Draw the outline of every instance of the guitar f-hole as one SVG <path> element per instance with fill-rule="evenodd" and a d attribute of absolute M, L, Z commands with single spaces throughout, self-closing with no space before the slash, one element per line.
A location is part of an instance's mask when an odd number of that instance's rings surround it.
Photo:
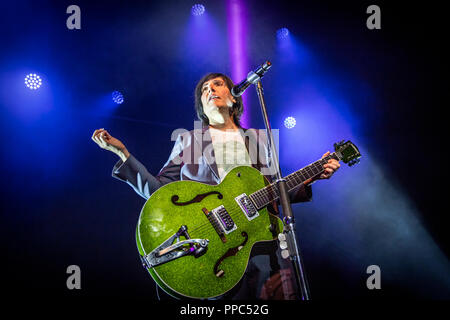
<path fill-rule="evenodd" d="M 216 191 L 212 191 L 210 192 L 209 192 L 197 195 L 192 199 L 190 201 L 184 202 L 178 202 L 179 198 L 179 196 L 177 195 L 173 195 L 171 198 L 172 203 L 175 205 L 180 206 L 185 206 L 194 203 L 200 202 L 206 197 L 210 195 L 217 194 L 217 198 L 222 200 L 223 196 L 220 192 Z"/>
<path fill-rule="evenodd" d="M 234 256 L 245 246 L 248 240 L 248 234 L 244 231 L 240 234 L 245 238 L 244 240 L 239 246 L 228 249 L 228 251 L 220 258 L 219 258 L 214 267 L 214 273 L 218 278 L 223 276 L 225 273 L 222 269 L 218 270 L 220 265 L 226 258 Z"/>

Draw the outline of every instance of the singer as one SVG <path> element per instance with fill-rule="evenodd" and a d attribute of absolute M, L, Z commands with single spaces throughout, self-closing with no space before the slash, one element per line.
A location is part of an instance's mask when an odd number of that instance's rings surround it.
<path fill-rule="evenodd" d="M 128 184 L 141 196 L 148 199 L 153 192 L 167 183 L 180 180 L 192 180 L 213 185 L 219 184 L 232 167 L 245 165 L 252 166 L 261 171 L 262 163 L 268 163 L 262 159 L 252 159 L 249 141 L 257 141 L 257 148 L 265 150 L 264 136 L 254 129 L 241 128 L 240 119 L 244 107 L 240 96 L 243 90 L 234 96 L 231 92 L 235 86 L 229 77 L 220 73 L 211 73 L 204 76 L 198 83 L 195 89 L 195 110 L 203 125 L 201 130 L 192 130 L 179 136 L 167 162 L 156 176 L 149 173 L 143 164 L 130 153 L 122 142 L 103 129 L 96 129 L 91 138 L 100 147 L 116 154 L 120 159 L 113 168 L 112 176 Z M 240 300 L 247 299 L 276 299 L 281 300 L 294 299 L 298 296 L 292 268 L 290 261 L 281 258 L 277 241 L 259 242 L 253 247 L 250 260 L 244 276 L 238 285 L 220 298 L 225 299 Z M 311 179 L 290 192 L 291 203 L 310 201 L 312 196 L 311 184 L 315 181 Z M 325 171 L 316 179 L 329 179 L 340 166 L 337 160 L 330 160 L 324 167 Z M 269 210 L 276 214 L 278 210 L 276 203 Z M 258 139 L 245 139 L 252 134 L 258 135 Z M 194 145 L 200 146 L 200 153 L 196 154 Z M 168 299 L 170 297 L 160 291 L 161 298 Z M 190 159 L 196 161 L 186 161 L 186 155 L 193 155 Z M 265 175 L 268 180 L 272 180 L 271 175 Z"/>

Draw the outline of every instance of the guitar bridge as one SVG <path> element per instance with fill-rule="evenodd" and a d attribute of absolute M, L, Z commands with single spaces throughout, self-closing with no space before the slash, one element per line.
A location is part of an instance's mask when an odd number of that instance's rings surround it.
<path fill-rule="evenodd" d="M 144 267 L 151 268 L 188 255 L 192 255 L 197 258 L 204 254 L 206 252 L 209 241 L 208 239 L 190 239 L 186 226 L 181 226 L 177 233 L 170 237 L 159 246 L 145 256 L 140 256 Z M 187 239 L 180 241 L 180 236 L 183 236 Z"/>
<path fill-rule="evenodd" d="M 230 215 L 227 211 L 223 205 L 222 205 L 210 211 L 206 208 L 202 208 L 203 212 L 217 233 L 223 243 L 227 242 L 225 234 L 226 235 L 237 229 L 237 227 Z"/>

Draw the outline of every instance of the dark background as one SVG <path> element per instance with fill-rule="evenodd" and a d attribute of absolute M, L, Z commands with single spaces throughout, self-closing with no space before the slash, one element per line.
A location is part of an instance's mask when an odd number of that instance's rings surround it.
<path fill-rule="evenodd" d="M 227 38 L 214 39 L 217 50 L 206 58 L 187 61 L 179 37 L 188 19 L 192 1 L 76 1 L 16 1 L 2 4 L 0 67 L 2 202 L 0 240 L 2 256 L 2 291 L 15 295 L 46 299 L 57 297 L 139 297 L 156 300 L 154 283 L 139 263 L 134 236 L 139 213 L 145 202 L 128 187 L 111 177 L 111 169 L 117 159 L 115 155 L 99 149 L 90 139 L 94 129 L 103 128 L 126 143 L 128 149 L 155 174 L 162 167 L 171 149 L 170 134 L 176 128 L 191 129 L 194 119 L 193 90 L 197 80 L 208 71 L 229 72 L 231 64 L 226 47 Z M 448 258 L 450 253 L 446 204 L 448 169 L 447 161 L 448 53 L 444 45 L 449 37 L 441 2 L 428 2 L 417 5 L 404 1 L 387 2 L 323 1 L 245 1 L 249 14 L 249 63 L 252 68 L 276 51 L 264 36 L 266 30 L 287 26 L 293 34 L 299 35 L 320 63 L 320 68 L 335 76 L 335 89 L 344 91 L 356 128 L 354 134 L 380 168 L 386 181 L 402 191 L 415 209 L 411 215 L 424 228 L 440 254 L 439 261 L 412 243 L 398 257 L 391 256 L 377 241 L 386 237 L 385 230 L 372 223 L 356 247 L 346 246 L 352 235 L 340 244 L 338 235 L 318 232 L 348 226 L 349 220 L 329 220 L 323 213 L 328 209 L 320 205 L 325 196 L 311 204 L 294 206 L 313 299 L 382 298 L 449 299 Z M 23 78 L 28 70 L 40 70 L 51 89 L 42 88 L 38 99 L 23 88 Z M 382 290 L 371 291 L 366 288 L 366 266 L 379 263 L 382 271 Z M 77 31 L 65 28 L 66 8 L 72 4 L 80 5 L 82 15 L 82 29 Z M 372 4 L 381 6 L 382 30 L 367 30 L 365 9 Z M 73 264 L 81 266 L 82 290 L 66 289 L 66 268 Z M 225 2 L 208 0 L 205 5 L 218 24 L 226 24 Z M 125 103 L 113 111 L 100 102 L 114 90 L 120 90 L 125 95 Z M 248 94 L 253 128 L 262 126 L 255 93 Z M 312 189 L 330 193 L 347 185 L 318 183 Z M 370 94 L 339 77 L 344 74 L 370 87 Z M 317 156 L 309 154 L 291 166 L 305 165 Z M 288 157 L 281 159 L 286 174 L 290 169 Z M 282 113 L 271 99 L 274 116 Z M 266 91 L 270 92 L 272 82 L 267 75 Z M 362 190 L 350 190 L 356 200 Z M 348 169 L 341 176 L 358 175 Z M 348 205 L 337 198 L 336 207 Z M 356 260 L 354 249 L 364 251 Z"/>

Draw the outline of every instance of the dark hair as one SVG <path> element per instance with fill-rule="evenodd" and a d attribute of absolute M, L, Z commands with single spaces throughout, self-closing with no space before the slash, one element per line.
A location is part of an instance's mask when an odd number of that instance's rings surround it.
<path fill-rule="evenodd" d="M 221 73 L 209 73 L 201 78 L 197 84 L 195 90 L 195 107 L 198 118 L 202 121 L 203 125 L 209 125 L 209 120 L 203 110 L 203 105 L 201 100 L 202 94 L 202 87 L 204 83 L 212 79 L 219 77 L 223 79 L 226 85 L 229 88 L 230 92 L 234 85 L 231 79 L 227 76 Z M 233 120 L 236 125 L 240 128 L 240 118 L 243 112 L 243 106 L 242 97 L 237 97 L 239 98 L 235 98 L 236 101 L 231 108 L 230 115 L 233 115 Z"/>

